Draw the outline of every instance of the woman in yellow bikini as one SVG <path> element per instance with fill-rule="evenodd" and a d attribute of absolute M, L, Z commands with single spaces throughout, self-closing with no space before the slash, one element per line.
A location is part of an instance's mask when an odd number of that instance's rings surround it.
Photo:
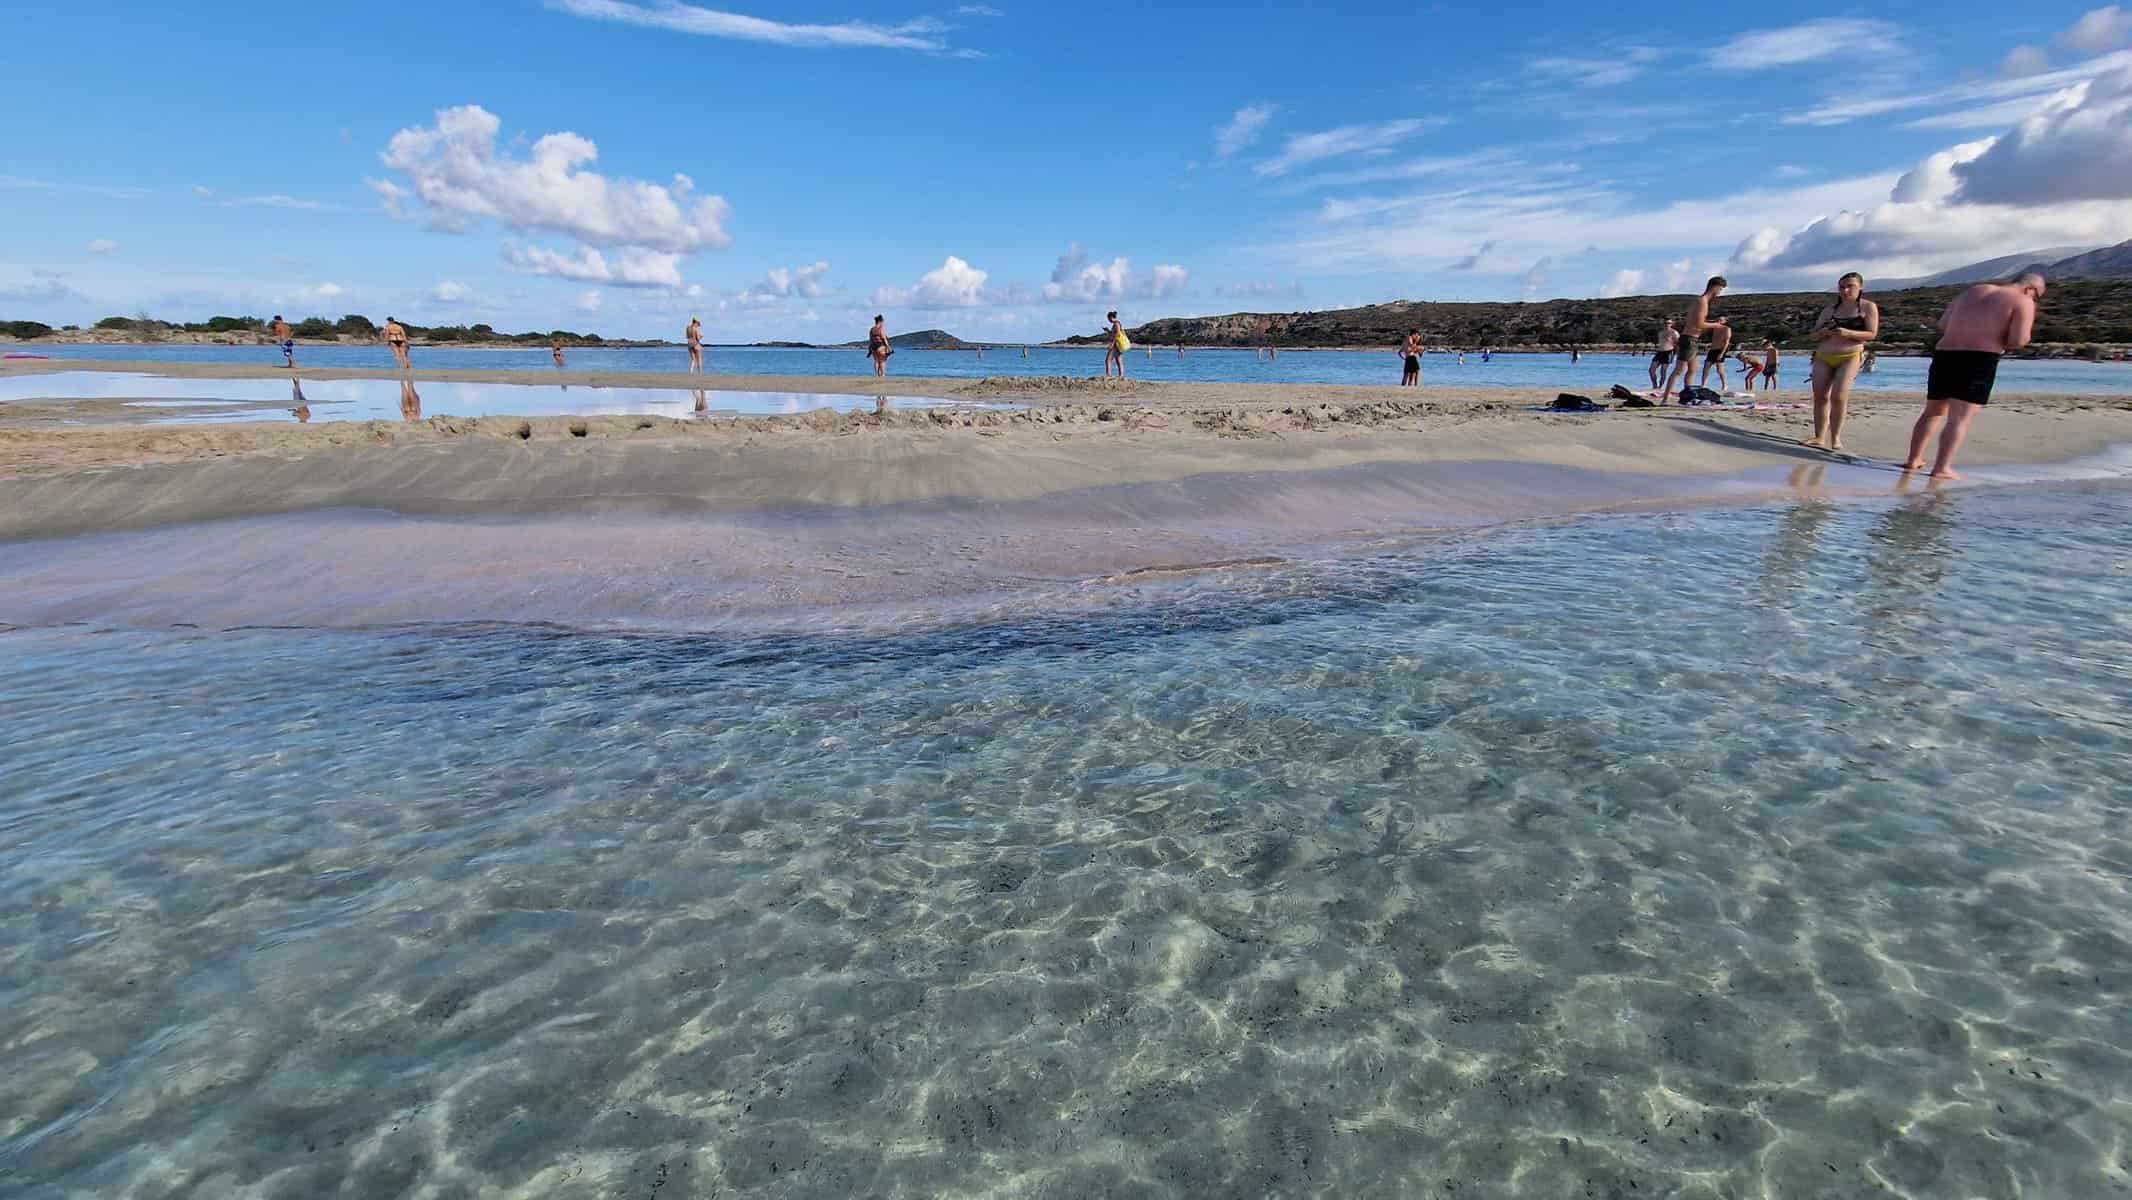
<path fill-rule="evenodd" d="M 1850 389 L 1859 372 L 1867 344 L 1877 338 L 1881 318 L 1877 304 L 1862 297 L 1864 279 L 1854 271 L 1839 278 L 1836 301 L 1823 309 L 1811 336 L 1816 345 L 1812 366 L 1812 390 L 1814 406 L 1814 435 L 1805 445 L 1830 450 L 1842 450 L 1841 436 Z"/>

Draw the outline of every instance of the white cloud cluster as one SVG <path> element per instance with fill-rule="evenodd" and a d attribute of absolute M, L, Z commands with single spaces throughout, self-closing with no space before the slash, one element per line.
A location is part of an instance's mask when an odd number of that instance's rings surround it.
<path fill-rule="evenodd" d="M 452 280 L 443 280 L 436 285 L 432 293 L 432 298 L 441 303 L 457 303 L 465 300 L 470 294 L 469 288 L 463 283 Z"/>
<path fill-rule="evenodd" d="M 1310 163 L 1352 154 L 1380 154 L 1426 130 L 1443 124 L 1441 120 L 1409 118 L 1383 122 L 1351 125 L 1328 130 L 1289 136 L 1278 156 L 1256 163 L 1253 170 L 1262 177 L 1277 177 Z"/>
<path fill-rule="evenodd" d="M 86 247 L 88 253 L 95 254 L 109 254 L 115 252 L 120 248 L 120 244 L 114 240 L 100 238 L 90 241 Z"/>
<path fill-rule="evenodd" d="M 1581 88 L 1595 89 L 1621 86 L 1637 79 L 1653 64 L 1661 60 L 1666 51 L 1647 46 L 1607 45 L 1588 56 L 1551 55 L 1528 58 L 1525 65 L 1528 75 L 1552 82 L 1559 80 Z"/>
<path fill-rule="evenodd" d="M 2132 12 L 2128 12 L 2116 4 L 2088 11 L 2060 38 L 2067 47 L 2079 53 L 2100 53 L 2116 49 L 2132 39 Z"/>
<path fill-rule="evenodd" d="M 682 285 L 679 255 L 635 248 L 622 248 L 611 262 L 603 252 L 581 245 L 574 256 L 543 247 L 507 244 L 504 249 L 505 263 L 514 271 L 575 281 L 641 288 L 674 288 Z"/>
<path fill-rule="evenodd" d="M 825 294 L 822 279 L 831 266 L 827 261 L 818 261 L 810 266 L 795 268 L 774 268 L 768 271 L 764 280 L 747 289 L 745 296 L 761 299 L 818 298 Z"/>
<path fill-rule="evenodd" d="M 1041 289 L 1043 300 L 1056 303 L 1090 303 L 1138 298 L 1164 298 L 1182 293 L 1189 283 L 1189 270 L 1178 264 L 1157 264 L 1144 282 L 1133 273 L 1128 259 L 1122 256 L 1105 263 L 1091 262 L 1084 247 L 1076 243 L 1057 259 L 1051 278 Z"/>
<path fill-rule="evenodd" d="M 1733 257 L 1738 266 L 1777 277 L 1849 268 L 1895 275 L 1923 274 L 2026 246 L 2115 242 L 2132 235 L 2132 67 L 2067 90 L 2004 135 L 1961 144 L 1931 156 L 1897 180 L 1882 203 L 1821 216 L 1789 234 L 1765 227 L 1743 241 Z"/>
<path fill-rule="evenodd" d="M 571 15 L 693 35 L 806 48 L 874 48 L 946 53 L 952 49 L 940 36 L 948 26 L 928 17 L 891 25 L 879 25 L 855 20 L 834 24 L 789 23 L 665 0 L 652 6 L 615 0 L 549 0 L 549 7 Z M 968 6 L 962 15 L 1000 15 L 982 6 Z"/>
<path fill-rule="evenodd" d="M 1232 156 L 1255 142 L 1276 111 L 1273 105 L 1258 102 L 1238 109 L 1227 122 L 1217 129 L 1215 135 L 1216 154 L 1223 157 Z"/>
<path fill-rule="evenodd" d="M 731 240 L 724 227 L 730 208 L 720 196 L 695 197 L 693 180 L 678 173 L 668 185 L 607 177 L 586 168 L 598 158 L 596 144 L 572 132 L 550 133 L 534 142 L 528 158 L 519 159 L 498 151 L 499 118 L 475 104 L 438 111 L 434 126 L 403 129 L 392 136 L 383 163 L 405 175 L 436 227 L 455 232 L 488 218 L 512 229 L 561 233 L 593 246 L 634 247 L 678 254 L 723 247 Z M 371 185 L 388 199 L 406 200 L 408 191 L 388 180 Z"/>
<path fill-rule="evenodd" d="M 1642 270 L 1628 269 L 1616 270 L 1600 290 L 1598 295 L 1603 298 L 1612 298 L 1640 294 L 1646 274 Z"/>
<path fill-rule="evenodd" d="M 873 306 L 936 310 L 977 307 L 985 302 L 988 273 L 953 255 L 947 257 L 941 266 L 923 275 L 914 287 L 906 288 L 884 286 L 876 290 L 871 299 Z"/>

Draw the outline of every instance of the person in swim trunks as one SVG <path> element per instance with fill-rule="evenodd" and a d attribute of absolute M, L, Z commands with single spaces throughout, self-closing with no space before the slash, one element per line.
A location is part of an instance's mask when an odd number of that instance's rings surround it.
<path fill-rule="evenodd" d="M 276 314 L 272 321 L 272 336 L 279 344 L 285 355 L 285 367 L 294 369 L 293 353 L 294 345 L 292 332 L 289 326 L 280 314 Z"/>
<path fill-rule="evenodd" d="M 1667 318 L 1661 329 L 1656 350 L 1649 363 L 1649 381 L 1652 391 L 1658 389 L 1661 381 L 1661 375 L 1671 365 L 1679 337 L 1673 318 Z"/>
<path fill-rule="evenodd" d="M 1780 352 L 1773 340 L 1765 341 L 1765 354 L 1762 366 L 1763 387 L 1768 390 L 1776 390 L 1780 361 Z"/>
<path fill-rule="evenodd" d="M 1937 458 L 1930 473 L 1934 479 L 1961 479 L 1952 466 L 1975 415 L 1989 403 L 2002 354 L 2025 347 L 2031 339 L 2038 304 L 2047 290 L 2046 280 L 2033 271 L 2008 284 L 1976 284 L 1953 299 L 1938 323 L 1941 333 L 1929 367 L 1925 408 L 1915 426 L 1903 471 L 1921 470 L 1925 445 L 1944 422 Z"/>
<path fill-rule="evenodd" d="M 388 316 L 387 322 L 381 332 L 381 338 L 392 351 L 396 365 L 403 370 L 411 369 L 408 345 L 409 339 L 405 328 L 398 324 L 395 318 Z"/>
<path fill-rule="evenodd" d="M 1716 370 L 1718 381 L 1718 391 L 1722 393 L 1729 388 L 1725 373 L 1725 364 L 1733 334 L 1728 325 L 1720 324 L 1713 329 L 1710 346 L 1705 355 L 1698 386 L 1707 386 L 1711 371 Z"/>
<path fill-rule="evenodd" d="M 1663 390 L 1669 396 L 1676 395 L 1676 388 L 1687 386 L 1690 372 L 1694 369 L 1696 352 L 1695 339 L 1725 324 L 1722 318 L 1713 319 L 1710 315 L 1711 304 L 1730 284 L 1723 276 L 1713 276 L 1707 282 L 1704 291 L 1696 298 L 1681 323 L 1672 371 L 1668 375 Z"/>
<path fill-rule="evenodd" d="M 1814 435 L 1804 443 L 1810 447 L 1839 451 L 1843 449 L 1841 437 L 1851 387 L 1859 372 L 1867 344 L 1879 335 L 1880 315 L 1877 304 L 1863 298 L 1863 277 L 1854 271 L 1839 277 L 1836 301 L 1823 309 L 1811 335 L 1817 346 L 1813 356 L 1812 379 L 1814 410 Z"/>
<path fill-rule="evenodd" d="M 1409 331 L 1401 350 L 1403 362 L 1403 372 L 1401 386 L 1419 386 L 1421 373 L 1423 349 L 1422 338 L 1417 328 Z"/>

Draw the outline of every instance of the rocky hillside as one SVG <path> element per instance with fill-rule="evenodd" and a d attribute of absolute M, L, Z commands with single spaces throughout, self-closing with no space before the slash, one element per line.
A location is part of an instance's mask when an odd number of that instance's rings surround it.
<path fill-rule="evenodd" d="M 1664 317 L 1684 313 L 1693 297 L 1673 295 L 1534 302 L 1443 303 L 1403 301 L 1322 312 L 1256 313 L 1154 320 L 1127 331 L 1135 342 L 1159 345 L 1315 347 L 1392 347 L 1412 328 L 1420 328 L 1428 345 L 1439 347 L 1551 347 L 1652 344 Z M 2063 346 L 2132 344 L 2132 279 L 2056 283 L 2043 302 L 2035 342 Z M 1801 346 L 1821 306 L 1831 300 L 1831 293 L 1728 294 L 1717 302 L 1716 313 L 1729 317 L 1741 346 L 1772 339 L 1785 346 Z M 1936 338 L 1936 319 L 1959 286 L 1868 293 L 1882 307 L 1882 346 L 1925 348 Z M 1081 335 L 1067 341 L 1089 345 L 1100 338 Z"/>

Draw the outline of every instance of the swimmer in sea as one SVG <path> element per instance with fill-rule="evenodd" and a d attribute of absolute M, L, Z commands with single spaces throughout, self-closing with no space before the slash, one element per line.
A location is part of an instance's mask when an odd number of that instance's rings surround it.
<path fill-rule="evenodd" d="M 2024 347 L 2031 341 L 2038 304 L 2046 292 L 2046 280 L 2032 271 L 2009 284 L 1979 284 L 1957 296 L 1937 323 L 1941 332 L 1929 368 L 1925 408 L 1914 428 L 1904 472 L 1922 469 L 1924 448 L 1936 430 L 1945 425 L 1931 474 L 1935 479 L 1961 479 L 1952 466 L 1974 418 L 1989 402 L 2001 356 Z"/>
<path fill-rule="evenodd" d="M 1823 309 L 1811 336 L 1817 345 L 1813 356 L 1812 383 L 1814 406 L 1813 436 L 1804 443 L 1810 447 L 1839 451 L 1843 449 L 1841 437 L 1850 391 L 1863 360 L 1866 345 L 1879 335 L 1880 315 L 1877 304 L 1863 298 L 1864 277 L 1853 271 L 1839 278 L 1836 301 Z"/>

